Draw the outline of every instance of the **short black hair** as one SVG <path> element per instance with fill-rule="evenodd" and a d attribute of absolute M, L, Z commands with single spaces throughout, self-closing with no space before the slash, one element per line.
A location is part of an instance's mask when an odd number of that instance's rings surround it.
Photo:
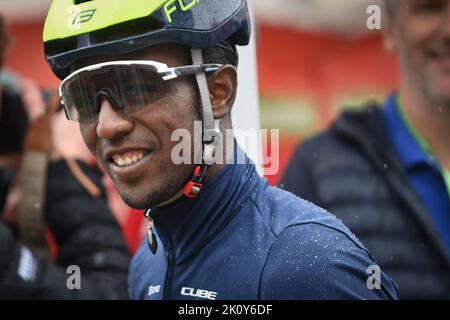
<path fill-rule="evenodd" d="M 217 64 L 232 65 L 236 67 L 238 66 L 238 53 L 235 45 L 230 44 L 230 43 L 225 41 L 213 47 L 207 48 L 202 50 L 203 54 L 203 59 L 205 64 Z"/>
<path fill-rule="evenodd" d="M 214 64 L 231 65 L 237 68 L 239 61 L 239 57 L 236 46 L 226 41 L 212 47 L 202 49 L 203 64 Z M 197 82 L 195 76 L 191 76 L 192 85 L 197 89 L 196 91 L 198 103 L 194 111 L 197 119 L 202 119 L 202 113 L 200 108 L 201 104 L 200 95 L 198 88 Z"/>

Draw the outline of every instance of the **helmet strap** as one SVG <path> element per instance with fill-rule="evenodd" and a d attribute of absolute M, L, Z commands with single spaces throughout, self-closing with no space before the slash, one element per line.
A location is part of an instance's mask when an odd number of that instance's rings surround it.
<path fill-rule="evenodd" d="M 219 142 L 220 131 L 215 122 L 214 119 L 209 90 L 205 73 L 201 72 L 196 74 L 196 78 L 201 100 L 202 114 L 202 147 L 202 164 L 195 167 L 193 175 L 189 181 L 185 185 L 182 190 L 170 199 L 162 203 L 157 205 L 157 207 L 162 207 L 172 203 L 179 199 L 183 195 L 191 199 L 195 199 L 201 191 L 206 174 L 210 165 L 214 164 L 215 160 L 215 154 L 216 146 Z M 202 65 L 203 63 L 202 49 L 191 49 L 192 60 L 194 65 Z"/>
<path fill-rule="evenodd" d="M 196 74 L 196 78 L 201 101 L 202 113 L 202 129 L 203 135 L 202 140 L 203 152 L 201 165 L 196 166 L 193 176 L 185 186 L 183 192 L 186 197 L 193 199 L 197 197 L 203 186 L 203 181 L 210 165 L 214 164 L 215 160 L 215 156 L 216 146 L 219 141 L 220 132 L 216 125 L 214 118 L 208 85 L 205 73 L 201 72 Z M 192 61 L 194 65 L 203 65 L 203 59 L 202 50 L 192 48 L 191 51 Z"/>
<path fill-rule="evenodd" d="M 205 148 L 209 145 L 214 145 L 215 141 L 217 144 L 218 130 L 215 124 L 209 90 L 205 73 L 201 72 L 196 74 L 196 78 L 199 90 L 201 101 L 202 112 L 203 142 L 204 151 L 203 156 L 203 161 L 209 164 L 213 164 L 213 158 L 214 154 L 211 154 L 214 148 Z M 203 61 L 202 50 L 200 49 L 191 49 L 192 60 L 194 65 L 202 65 Z"/>

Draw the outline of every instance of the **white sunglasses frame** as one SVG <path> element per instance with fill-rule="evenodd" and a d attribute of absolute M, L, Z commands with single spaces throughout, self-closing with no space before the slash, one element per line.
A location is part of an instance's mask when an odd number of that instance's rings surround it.
<path fill-rule="evenodd" d="M 64 85 L 72 78 L 81 73 L 97 70 L 109 66 L 123 66 L 142 65 L 155 67 L 158 73 L 161 74 L 164 81 L 168 81 L 176 78 L 180 76 L 192 75 L 201 72 L 209 73 L 217 71 L 223 67 L 223 64 L 212 64 L 190 65 L 175 67 L 170 67 L 166 64 L 150 60 L 120 60 L 118 61 L 113 61 L 95 64 L 84 67 L 74 72 L 64 79 L 59 86 L 59 95 L 61 99 L 61 103 L 66 110 L 66 106 L 64 100 Z M 67 110 L 66 115 L 67 117 Z"/>

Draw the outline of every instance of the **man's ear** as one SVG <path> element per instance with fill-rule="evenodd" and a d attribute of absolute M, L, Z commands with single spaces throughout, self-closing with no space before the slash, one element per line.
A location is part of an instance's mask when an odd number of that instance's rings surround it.
<path fill-rule="evenodd" d="M 237 71 L 235 67 L 230 65 L 226 65 L 208 77 L 208 84 L 214 117 L 217 121 L 218 120 L 222 119 L 230 114 L 231 110 L 236 98 L 237 90 Z"/>

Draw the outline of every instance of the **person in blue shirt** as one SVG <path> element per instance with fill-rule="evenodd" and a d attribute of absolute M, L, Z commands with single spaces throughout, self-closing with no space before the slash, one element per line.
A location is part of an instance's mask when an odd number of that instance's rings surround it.
<path fill-rule="evenodd" d="M 72 12 L 55 0 L 48 15 L 44 33 L 46 57 L 55 74 L 63 80 L 60 90 L 67 117 L 78 122 L 86 144 L 115 183 L 123 199 L 132 207 L 144 209 L 150 222 L 149 233 L 133 260 L 129 277 L 131 299 L 205 299 L 209 300 L 252 299 L 397 299 L 396 285 L 382 272 L 366 249 L 342 223 L 324 210 L 289 193 L 270 186 L 257 173 L 254 165 L 233 140 L 221 151 L 221 138 L 232 126 L 230 113 L 236 97 L 238 56 L 235 45 L 247 45 L 250 37 L 250 21 L 246 0 L 177 1 L 115 1 L 115 7 L 102 7 L 103 1 L 73 2 L 79 13 L 75 18 L 66 16 Z M 170 137 L 176 132 L 185 132 L 194 137 L 195 122 L 202 120 L 201 147 L 197 153 L 194 142 L 181 152 L 183 158 L 191 156 L 195 161 L 174 161 L 174 151 L 179 144 Z M 226 165 L 218 161 L 223 152 L 226 156 Z M 65 20 L 77 23 L 77 28 L 71 28 Z"/>
<path fill-rule="evenodd" d="M 400 297 L 407 299 L 450 299 L 450 99 L 450 0 L 408 0 L 400 1 L 386 0 L 386 14 L 384 34 L 384 44 L 387 50 L 398 54 L 400 81 L 398 91 L 389 96 L 381 109 L 374 103 L 361 111 L 344 113 L 327 132 L 304 143 L 296 152 L 281 182 L 285 189 L 312 201 L 336 214 L 361 240 L 370 250 L 383 268 L 398 284 Z"/>

